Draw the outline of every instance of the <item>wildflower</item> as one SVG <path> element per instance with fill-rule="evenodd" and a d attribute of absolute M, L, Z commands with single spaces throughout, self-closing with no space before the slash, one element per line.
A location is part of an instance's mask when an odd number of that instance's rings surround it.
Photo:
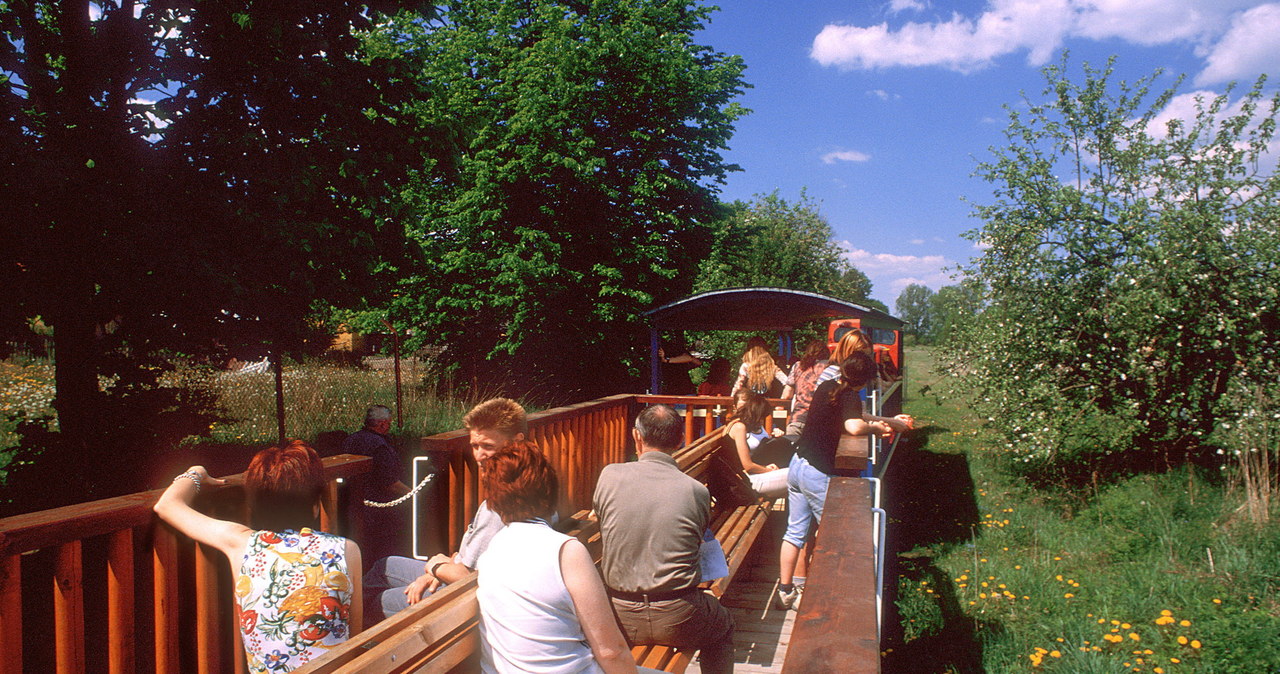
<path fill-rule="evenodd" d="M 1049 652 L 1050 657 L 1057 658 L 1063 657 L 1062 656 L 1061 652 L 1057 650 L 1052 650 L 1054 651 Z"/>
<path fill-rule="evenodd" d="M 1215 598 L 1211 600 L 1215 604 L 1221 604 L 1222 602 L 1222 600 L 1218 598 Z"/>
<path fill-rule="evenodd" d="M 1202 644 L 1199 640 L 1193 640 L 1189 643 L 1193 649 L 1197 649 L 1201 648 Z"/>
<path fill-rule="evenodd" d="M 1161 611 L 1161 615 L 1164 616 L 1171 616 L 1172 614 L 1171 610 L 1166 609 Z"/>
<path fill-rule="evenodd" d="M 1189 627 L 1192 623 L 1188 620 L 1184 619 L 1179 622 L 1179 625 L 1185 627 Z"/>
<path fill-rule="evenodd" d="M 1140 640 L 1140 636 L 1136 633 L 1135 632 L 1131 632 L 1128 636 L 1129 636 L 1129 638 L 1135 641 L 1139 641 Z"/>
<path fill-rule="evenodd" d="M 1177 642 L 1181 645 L 1187 645 L 1189 640 L 1184 636 L 1178 636 L 1177 638 Z"/>
<path fill-rule="evenodd" d="M 1064 598 L 1073 598 L 1075 595 L 1072 593 L 1065 593 L 1064 596 Z"/>

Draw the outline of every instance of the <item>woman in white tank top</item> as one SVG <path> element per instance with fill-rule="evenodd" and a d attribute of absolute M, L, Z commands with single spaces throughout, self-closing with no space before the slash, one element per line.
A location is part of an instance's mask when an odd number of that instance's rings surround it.
<path fill-rule="evenodd" d="M 487 673 L 558 674 L 653 671 L 637 668 L 616 622 L 604 586 L 587 550 L 576 538 L 554 531 L 548 524 L 557 501 L 558 481 L 553 468 L 533 443 L 520 441 L 490 458 L 481 477 L 490 508 L 508 525 L 494 537 L 478 562 L 478 599 L 480 607 L 481 667 Z"/>

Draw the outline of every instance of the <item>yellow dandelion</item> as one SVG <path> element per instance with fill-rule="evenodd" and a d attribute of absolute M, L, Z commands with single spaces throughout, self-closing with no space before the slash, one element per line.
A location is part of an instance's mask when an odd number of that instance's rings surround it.
<path fill-rule="evenodd" d="M 1178 636 L 1177 638 L 1177 642 L 1181 645 L 1186 645 L 1189 641 L 1187 637 L 1183 636 Z"/>
<path fill-rule="evenodd" d="M 1062 656 L 1061 652 L 1057 650 L 1054 650 L 1049 652 L 1050 657 L 1057 658 L 1061 658 Z"/>
<path fill-rule="evenodd" d="M 1222 602 L 1222 600 L 1218 598 L 1214 598 L 1213 600 L 1212 598 L 1212 603 L 1217 604 L 1221 604 Z"/>
<path fill-rule="evenodd" d="M 1171 610 L 1166 609 L 1161 611 L 1161 615 L 1164 616 L 1171 616 L 1172 614 Z"/>
<path fill-rule="evenodd" d="M 1073 598 L 1075 595 L 1072 593 L 1065 593 L 1064 596 L 1064 598 Z"/>
<path fill-rule="evenodd" d="M 1202 644 L 1199 640 L 1193 640 L 1189 643 L 1193 649 L 1197 649 L 1201 648 Z"/>
<path fill-rule="evenodd" d="M 1184 619 L 1179 622 L 1179 625 L 1185 627 L 1189 627 L 1192 623 L 1188 620 Z"/>
<path fill-rule="evenodd" d="M 1141 636 L 1134 632 L 1131 632 L 1128 636 L 1129 636 L 1129 638 L 1135 641 L 1139 641 Z"/>

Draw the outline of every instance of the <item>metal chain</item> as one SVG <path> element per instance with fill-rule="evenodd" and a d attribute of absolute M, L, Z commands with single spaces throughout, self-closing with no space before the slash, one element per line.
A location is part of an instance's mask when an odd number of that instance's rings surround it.
<path fill-rule="evenodd" d="M 431 481 L 435 477 L 436 473 L 430 473 L 414 487 L 414 488 L 404 495 L 391 501 L 383 503 L 371 501 L 367 499 L 363 501 L 364 505 L 371 507 L 382 508 L 393 507 L 402 503 L 411 498 Z"/>

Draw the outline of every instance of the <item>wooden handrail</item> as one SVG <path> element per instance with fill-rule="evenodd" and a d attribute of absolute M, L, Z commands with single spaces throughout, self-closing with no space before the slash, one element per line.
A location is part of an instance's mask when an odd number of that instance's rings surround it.
<path fill-rule="evenodd" d="M 24 671 L 24 660 L 33 666 L 48 659 L 58 672 L 81 672 L 105 666 L 107 672 L 122 673 L 143 669 L 163 672 L 244 670 L 243 656 L 227 650 L 234 628 L 230 621 L 230 591 L 226 586 L 227 566 L 221 554 L 196 546 L 190 541 L 157 520 L 151 508 L 164 491 L 160 489 L 0 519 L 0 664 L 2 670 Z M 24 657 L 24 623 L 24 592 L 32 592 L 31 604 L 51 607 L 53 633 L 43 642 L 48 649 L 35 658 Z M 332 502 L 337 479 L 355 476 L 372 469 L 372 459 L 364 456 L 343 455 L 324 459 L 327 486 L 324 519 L 333 522 L 336 512 Z M 23 558 L 38 554 L 50 557 L 31 557 L 32 564 L 51 564 L 53 583 L 50 597 L 23 580 Z M 105 648 L 87 649 L 86 606 L 99 607 L 89 614 L 106 617 Z M 151 604 L 150 648 L 139 654 L 136 609 L 141 605 Z M 243 485 L 244 475 L 227 477 L 230 485 Z M 85 586 L 103 576 L 103 587 Z M 188 642 L 196 647 L 193 653 L 183 655 Z M 135 553 L 139 542 L 144 546 L 143 558 Z M 194 616 L 189 623 L 179 619 L 184 615 Z M 105 599 L 87 593 L 105 592 Z M 90 569 L 104 569 L 102 576 Z"/>
<path fill-rule="evenodd" d="M 855 674 L 875 674 L 879 672 L 880 653 L 877 622 L 874 541 L 867 533 L 872 527 L 872 500 L 870 482 L 861 478 L 831 477 L 821 525 L 818 529 L 804 598 L 796 616 L 782 674 L 842 673 Z"/>
<path fill-rule="evenodd" d="M 127 495 L 14 516 L 0 519 L 0 555 L 12 555 L 110 533 L 127 528 L 148 526 L 152 520 L 152 507 L 164 490 L 157 489 Z M 326 479 L 348 478 L 371 469 L 371 458 L 354 455 L 340 455 L 324 459 Z M 229 486 L 243 484 L 243 473 L 227 476 Z"/>

